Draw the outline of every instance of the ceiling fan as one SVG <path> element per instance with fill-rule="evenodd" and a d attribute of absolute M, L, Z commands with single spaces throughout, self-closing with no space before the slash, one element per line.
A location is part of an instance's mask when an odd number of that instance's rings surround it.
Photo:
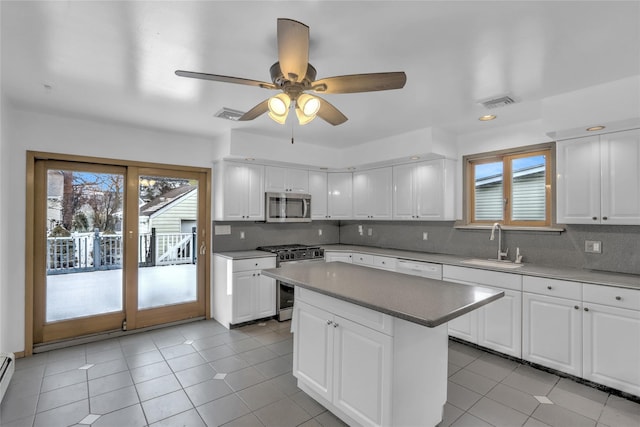
<path fill-rule="evenodd" d="M 316 69 L 308 63 L 309 45 L 309 26 L 291 19 L 278 18 L 277 25 L 278 61 L 270 67 L 272 83 L 235 77 L 179 70 L 174 71 L 177 76 L 262 87 L 266 89 L 281 90 L 282 92 L 260 103 L 244 114 L 237 120 L 244 121 L 252 120 L 267 112 L 274 121 L 284 125 L 290 108 L 294 108 L 299 122 L 302 125 L 310 122 L 317 116 L 335 126 L 345 122 L 348 118 L 330 103 L 318 96 L 312 95 L 306 92 L 334 94 L 379 91 L 403 88 L 406 82 L 405 72 L 390 72 L 359 74 L 330 77 L 316 80 Z"/>

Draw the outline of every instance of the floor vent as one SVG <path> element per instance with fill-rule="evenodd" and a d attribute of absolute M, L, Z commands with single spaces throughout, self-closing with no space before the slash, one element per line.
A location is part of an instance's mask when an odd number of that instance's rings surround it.
<path fill-rule="evenodd" d="M 488 109 L 492 109 L 497 108 L 516 103 L 515 99 L 507 95 L 496 98 L 494 98 L 478 102 L 483 106 Z"/>
<path fill-rule="evenodd" d="M 13 375 L 15 368 L 15 357 L 13 353 L 0 352 L 0 402 L 1 402 L 9 385 L 9 383 Z"/>
<path fill-rule="evenodd" d="M 244 112 L 232 109 L 225 107 L 224 107 L 213 115 L 216 117 L 221 118 L 229 120 L 236 121 L 245 114 Z"/>

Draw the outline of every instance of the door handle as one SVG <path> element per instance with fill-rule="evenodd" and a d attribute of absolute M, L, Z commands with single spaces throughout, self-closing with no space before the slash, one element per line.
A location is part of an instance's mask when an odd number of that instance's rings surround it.
<path fill-rule="evenodd" d="M 202 242 L 200 248 L 199 252 L 201 256 L 206 254 L 206 247 L 204 242 Z"/>

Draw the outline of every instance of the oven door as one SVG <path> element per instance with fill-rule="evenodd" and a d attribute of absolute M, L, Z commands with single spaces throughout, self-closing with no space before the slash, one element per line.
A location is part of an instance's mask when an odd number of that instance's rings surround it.
<path fill-rule="evenodd" d="M 277 308 L 277 312 L 276 316 L 278 321 L 284 321 L 289 320 L 292 318 L 294 303 L 294 286 L 285 282 L 277 281 L 276 284 L 277 294 L 276 298 Z M 308 263 L 313 262 L 326 262 L 321 257 L 320 259 L 293 261 L 286 262 L 286 264 Z"/>

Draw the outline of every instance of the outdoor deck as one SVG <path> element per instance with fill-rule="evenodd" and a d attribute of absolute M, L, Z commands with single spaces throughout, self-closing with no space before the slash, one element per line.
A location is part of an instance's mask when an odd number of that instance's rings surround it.
<path fill-rule="evenodd" d="M 47 309 L 46 318 L 47 322 L 81 317 L 122 310 L 123 292 L 123 269 L 110 270 L 94 271 L 52 275 L 47 275 Z M 195 301 L 197 297 L 196 276 L 196 264 L 181 264 L 177 265 L 160 266 L 139 268 L 138 285 L 139 292 L 138 299 L 138 308 L 142 309 L 191 301 Z"/>

